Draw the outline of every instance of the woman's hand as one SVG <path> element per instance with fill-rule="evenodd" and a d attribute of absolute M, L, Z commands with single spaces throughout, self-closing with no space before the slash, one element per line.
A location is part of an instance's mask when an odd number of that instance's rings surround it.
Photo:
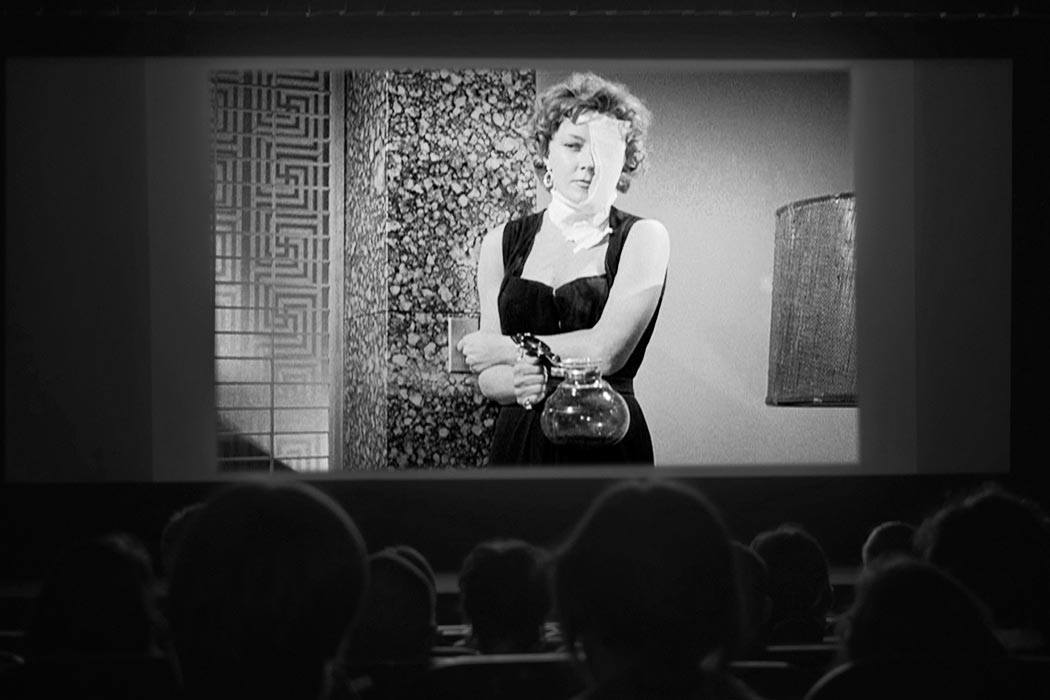
<path fill-rule="evenodd" d="M 522 356 L 513 367 L 513 384 L 516 401 L 528 410 L 543 400 L 546 396 L 548 373 L 537 357 Z"/>
<path fill-rule="evenodd" d="M 517 355 L 517 348 L 511 339 L 505 336 L 487 331 L 479 330 L 464 336 L 457 344 L 457 349 L 464 355 L 466 363 L 472 372 L 480 374 L 484 370 L 496 365 L 505 364 L 509 365 L 515 362 Z"/>

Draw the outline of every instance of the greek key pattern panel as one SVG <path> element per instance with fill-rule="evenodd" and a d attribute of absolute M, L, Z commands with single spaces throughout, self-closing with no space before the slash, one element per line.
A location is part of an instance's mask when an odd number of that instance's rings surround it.
<path fill-rule="evenodd" d="M 218 71 L 211 74 L 214 201 L 216 397 L 220 430 L 219 463 L 222 470 L 252 469 L 328 470 L 331 364 L 331 276 L 330 201 L 332 184 L 330 75 L 322 71 Z"/>

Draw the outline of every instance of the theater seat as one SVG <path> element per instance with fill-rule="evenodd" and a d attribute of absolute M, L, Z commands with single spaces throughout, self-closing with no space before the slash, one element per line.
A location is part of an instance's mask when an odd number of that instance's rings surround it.
<path fill-rule="evenodd" d="M 472 648 L 464 646 L 433 646 L 430 650 L 430 657 L 449 657 L 476 656 L 480 653 Z"/>
<path fill-rule="evenodd" d="M 86 655 L 82 656 L 60 656 L 30 659 L 13 674 L 7 674 L 3 688 L 5 698 L 91 698 L 95 700 L 174 700 L 179 697 L 179 689 L 176 676 L 168 659 L 158 656 L 122 655 Z"/>
<path fill-rule="evenodd" d="M 438 625 L 437 632 L 438 643 L 442 645 L 452 645 L 464 639 L 470 635 L 471 629 L 470 625 L 462 624 L 450 625 L 448 624 Z"/>
<path fill-rule="evenodd" d="M 6 629 L 0 629 L 0 651 L 9 652 L 18 655 L 25 655 L 25 632 L 22 630 Z"/>
<path fill-rule="evenodd" d="M 822 643 L 818 644 L 776 645 L 769 646 L 762 652 L 755 655 L 754 660 L 782 661 L 804 669 L 819 670 L 822 674 L 830 669 L 835 660 L 838 649 L 837 645 Z"/>
<path fill-rule="evenodd" d="M 802 700 L 815 682 L 819 679 L 821 674 L 819 670 L 802 668 L 783 661 L 757 660 L 749 660 L 730 663 L 730 673 L 767 700 Z"/>
<path fill-rule="evenodd" d="M 1003 684 L 1006 690 L 1017 698 L 1044 698 L 1050 690 L 1050 656 L 1020 655 L 1010 658 L 1007 662 L 1007 672 Z"/>
<path fill-rule="evenodd" d="M 349 669 L 338 666 L 333 669 L 332 688 L 327 696 L 327 700 L 422 700 L 428 697 L 425 685 L 425 677 L 429 668 L 429 662 L 415 663 L 391 663 L 370 664 L 364 667 Z"/>
<path fill-rule="evenodd" d="M 806 696 L 805 700 L 926 700 L 942 697 L 946 700 L 993 700 L 1013 698 L 1004 685 L 1003 667 L 984 666 L 979 664 L 930 659 L 881 659 L 847 663 L 837 667 L 821 677 Z"/>
<path fill-rule="evenodd" d="M 14 672 L 20 669 L 24 664 L 24 659 L 17 654 L 8 651 L 0 650 L 0 677 L 9 672 Z"/>
<path fill-rule="evenodd" d="M 533 700 L 537 698 L 548 700 L 565 700 L 584 690 L 585 684 L 569 655 L 560 653 L 485 655 L 434 659 L 426 678 L 430 698 L 437 700 L 458 700 L 466 698 L 473 700 Z"/>

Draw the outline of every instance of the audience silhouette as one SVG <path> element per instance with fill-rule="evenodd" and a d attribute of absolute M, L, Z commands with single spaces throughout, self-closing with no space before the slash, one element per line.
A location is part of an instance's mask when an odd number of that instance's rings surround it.
<path fill-rule="evenodd" d="M 914 536 L 916 528 L 910 524 L 900 521 L 888 521 L 878 525 L 871 530 L 862 547 L 862 566 L 866 570 L 873 566 L 880 558 L 890 555 L 915 555 Z"/>
<path fill-rule="evenodd" d="M 1050 679 L 1050 519 L 1038 505 L 993 483 L 954 497 L 915 527 L 899 519 L 884 521 L 867 532 L 851 607 L 837 619 L 835 646 L 826 638 L 833 599 L 828 560 L 819 541 L 802 526 L 790 522 L 756 535 L 749 545 L 730 539 L 720 514 L 700 492 L 672 479 L 623 480 L 603 489 L 553 552 L 519 539 L 487 539 L 472 546 L 457 572 L 463 625 L 439 626 L 438 579 L 426 555 L 405 543 L 367 554 L 354 521 L 329 497 L 308 483 L 272 477 L 242 480 L 173 513 L 158 536 L 157 573 L 144 542 L 128 532 L 90 538 L 63 552 L 39 588 L 20 648 L 0 648 L 0 696 L 15 698 L 66 696 L 195 700 L 235 697 L 329 700 L 419 700 L 439 698 L 555 698 L 559 700 L 725 700 L 757 698 L 754 688 L 776 700 L 861 700 L 939 697 L 967 700 L 1040 696 Z"/>
<path fill-rule="evenodd" d="M 829 673 L 811 689 L 811 700 L 868 699 L 891 697 L 904 698 L 951 697 L 960 700 L 973 700 L 1012 697 L 1002 679 L 1004 651 L 992 631 L 990 615 L 984 605 L 960 583 L 935 566 L 903 555 L 889 555 L 874 563 L 862 576 L 851 608 L 839 621 L 841 666 Z"/>
<path fill-rule="evenodd" d="M 946 570 L 975 593 L 991 610 L 994 624 L 1000 637 L 1008 647 L 1016 651 L 1047 651 L 1050 646 L 1050 525 L 1047 515 L 1037 505 L 1014 494 L 995 484 L 989 484 L 950 502 L 924 521 L 916 535 L 917 548 L 924 558 Z"/>
<path fill-rule="evenodd" d="M 740 637 L 737 656 L 741 658 L 757 658 L 766 646 L 766 633 L 772 610 L 772 600 L 769 593 L 769 576 L 765 562 L 749 547 L 737 541 L 732 541 L 733 553 L 739 579 L 741 594 L 741 614 Z"/>
<path fill-rule="evenodd" d="M 472 628 L 466 644 L 482 653 L 518 653 L 544 651 L 543 625 L 552 603 L 545 553 L 535 546 L 520 540 L 489 540 L 476 545 L 463 562 L 459 575 L 460 603 L 465 620 Z"/>
<path fill-rule="evenodd" d="M 353 697 L 373 699 L 418 696 L 420 679 L 425 671 L 436 634 L 435 594 L 433 584 L 416 563 L 403 555 L 400 548 L 386 548 L 369 556 L 369 582 L 359 617 L 347 637 L 340 655 L 340 662 L 333 670 L 333 684 L 341 690 L 331 697 Z"/>
<path fill-rule="evenodd" d="M 762 559 L 767 567 L 772 608 L 766 640 L 768 644 L 800 644 L 821 642 L 826 634 L 826 618 L 833 602 L 829 566 L 824 552 L 818 541 L 800 525 L 784 524 L 774 529 L 760 533 L 751 541 L 751 547 Z"/>
<path fill-rule="evenodd" d="M 148 551 L 139 539 L 127 533 L 115 533 L 77 545 L 62 558 L 42 586 L 35 603 L 33 617 L 27 633 L 27 653 L 30 657 L 71 653 L 92 654 L 159 654 L 163 623 L 155 601 L 155 580 Z"/>
<path fill-rule="evenodd" d="M 319 698 L 324 690 L 325 668 L 358 611 L 368 577 L 364 543 L 354 523 L 336 503 L 316 489 L 300 482 L 259 480 L 234 484 L 217 493 L 195 514 L 176 554 L 169 590 L 170 623 L 188 698 Z"/>
<path fill-rule="evenodd" d="M 425 577 L 431 590 L 436 598 L 437 592 L 437 584 L 436 575 L 430 563 L 422 553 L 417 549 L 411 546 L 403 544 L 399 544 L 389 548 L 395 553 L 399 555 L 417 568 Z"/>
<path fill-rule="evenodd" d="M 170 577 L 173 570 L 174 560 L 179 545 L 194 515 L 203 508 L 204 502 L 196 502 L 178 510 L 170 516 L 161 533 L 159 546 L 160 560 L 160 575 L 166 579 Z"/>
<path fill-rule="evenodd" d="M 0 696 L 33 698 L 77 695 L 100 698 L 145 695 L 159 699 L 173 697 L 177 690 L 177 679 L 166 646 L 166 632 L 156 599 L 156 583 L 149 553 L 138 537 L 125 533 L 116 533 L 79 543 L 61 555 L 37 594 L 26 636 L 26 665 L 0 684 Z"/>
<path fill-rule="evenodd" d="M 857 586 L 855 601 L 840 623 L 844 628 L 840 634 L 845 660 L 891 657 L 960 659 L 970 663 L 980 663 L 999 659 L 1004 651 L 992 631 L 990 613 L 973 594 L 947 573 L 928 563 L 899 555 L 886 558 L 862 576 Z"/>
<path fill-rule="evenodd" d="M 672 481 L 625 481 L 607 488 L 591 505 L 557 555 L 555 574 L 556 597 L 565 638 L 572 653 L 581 653 L 593 684 L 583 697 L 592 700 L 611 698 L 672 698 L 751 697 L 750 691 L 726 673 L 726 664 L 738 638 L 739 596 L 732 550 L 725 527 L 715 509 L 695 490 Z"/>
<path fill-rule="evenodd" d="M 433 589 L 425 575 L 414 564 L 392 549 L 386 549 L 369 556 L 370 581 L 359 618 L 348 638 L 347 649 L 344 658 L 351 667 L 365 667 L 379 663 L 421 663 L 427 659 L 436 633 L 435 600 Z"/>

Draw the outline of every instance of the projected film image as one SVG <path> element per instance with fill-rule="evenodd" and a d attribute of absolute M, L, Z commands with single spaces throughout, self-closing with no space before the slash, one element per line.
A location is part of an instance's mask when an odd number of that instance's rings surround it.
<path fill-rule="evenodd" d="M 602 65 L 315 70 L 224 67 L 207 71 L 213 187 L 215 387 L 219 470 L 320 472 L 456 469 L 562 465 L 847 464 L 858 461 L 854 323 L 854 207 L 848 70 L 817 69 L 630 70 Z"/>

